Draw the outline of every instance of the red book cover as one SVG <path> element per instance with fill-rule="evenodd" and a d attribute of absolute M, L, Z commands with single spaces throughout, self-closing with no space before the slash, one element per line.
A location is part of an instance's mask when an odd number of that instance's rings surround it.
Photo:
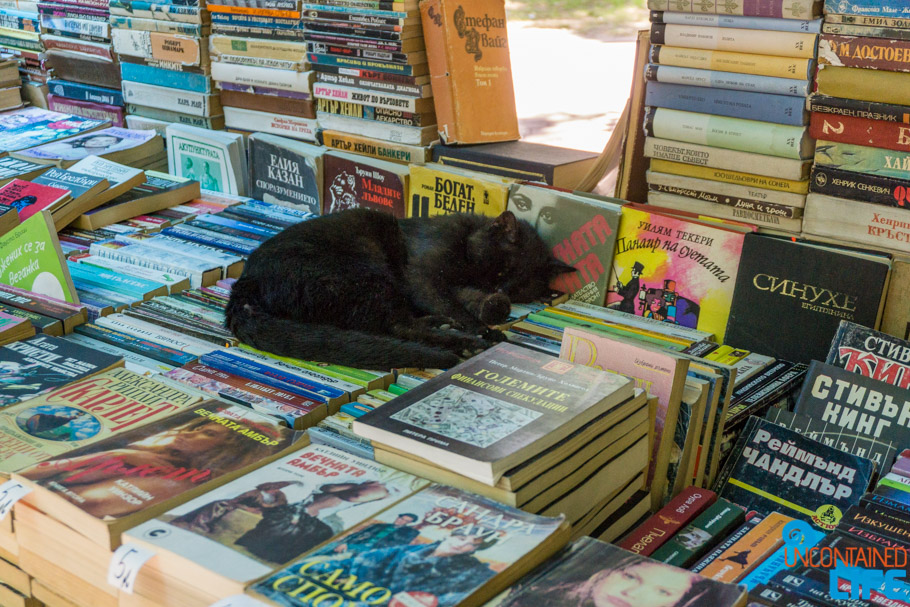
<path fill-rule="evenodd" d="M 39 212 L 46 209 L 53 212 L 55 205 L 70 196 L 70 190 L 37 184 L 21 180 L 15 179 L 0 188 L 0 204 L 15 208 L 19 215 L 20 221 L 24 221 Z"/>
<path fill-rule="evenodd" d="M 818 46 L 818 64 L 823 65 L 830 65 L 890 71 L 910 72 L 910 40 L 872 37 L 860 37 L 830 34 L 823 34 L 819 37 Z"/>
<path fill-rule="evenodd" d="M 324 406 L 324 404 L 264 385 L 254 380 L 251 380 L 210 367 L 201 363 L 192 363 L 183 367 L 191 372 L 226 384 L 245 392 L 302 410 L 309 411 Z"/>
<path fill-rule="evenodd" d="M 649 556 L 685 526 L 699 515 L 716 500 L 716 494 L 709 490 L 691 486 L 681 492 L 662 508 L 624 538 L 617 545 L 621 548 L 643 556 Z"/>
<path fill-rule="evenodd" d="M 811 114 L 809 133 L 813 138 L 829 141 L 881 148 L 899 151 L 910 151 L 910 125 L 899 123 L 837 115 L 814 113 Z"/>

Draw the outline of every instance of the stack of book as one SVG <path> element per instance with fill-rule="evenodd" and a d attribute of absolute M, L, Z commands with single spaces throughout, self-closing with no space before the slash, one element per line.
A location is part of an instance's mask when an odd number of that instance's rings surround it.
<path fill-rule="evenodd" d="M 347 151 L 357 151 L 359 146 L 367 155 L 394 160 L 396 149 L 408 154 L 412 161 L 427 161 L 426 146 L 438 138 L 426 48 L 417 2 L 413 0 L 392 3 L 391 8 L 365 8 L 373 4 L 353 5 L 342 0 L 325 0 L 304 5 L 303 22 L 307 37 L 308 58 L 316 73 L 316 82 L 313 86 L 318 121 L 325 145 Z"/>
<path fill-rule="evenodd" d="M 312 94 L 313 74 L 308 63 L 301 20 L 301 0 L 280 0 L 266 4 L 241 0 L 209 3 L 212 19 L 213 36 L 211 42 L 213 78 L 222 94 L 226 125 L 230 130 L 248 133 L 255 131 L 280 135 L 310 141 L 316 141 L 315 109 Z"/>
<path fill-rule="evenodd" d="M 40 35 L 40 20 L 37 2 L 29 0 L 6 2 L 0 10 L 0 48 L 3 60 L 13 59 L 20 74 L 20 84 L 24 85 L 21 97 L 37 107 L 47 108 L 47 89 L 46 85 L 48 74 L 44 60 L 44 47 Z M 4 89 L 10 86 L 13 79 L 4 73 L 3 77 Z M 6 97 L 0 105 L 7 109 L 15 106 Z"/>
<path fill-rule="evenodd" d="M 907 124 L 910 103 L 904 93 L 910 84 L 910 63 L 904 57 L 910 50 L 910 8 L 865 1 L 840 3 L 828 1 L 826 5 L 824 32 L 820 39 L 816 91 L 810 98 L 811 132 L 818 140 L 804 227 L 806 233 L 882 249 L 910 252 L 907 236 L 907 189 L 910 184 L 910 131 Z"/>
<path fill-rule="evenodd" d="M 135 126 L 164 128 L 169 121 L 208 128 L 223 128 L 223 115 L 218 94 L 213 85 L 209 56 L 209 24 L 204 0 L 182 3 L 173 13 L 156 4 L 134 8 L 141 10 L 124 17 L 120 12 L 112 17 L 112 36 L 115 48 L 122 58 L 123 97 L 130 113 L 142 117 L 130 122 Z M 176 7 L 164 5 L 167 9 Z"/>
<path fill-rule="evenodd" d="M 120 87 L 120 68 L 118 58 L 112 46 L 108 4 L 106 0 L 39 1 L 42 41 L 45 48 L 47 65 L 53 70 L 54 86 L 48 81 L 49 94 L 46 102 L 50 109 L 111 122 L 114 126 L 124 126 L 125 112 L 122 99 L 118 94 Z"/>
<path fill-rule="evenodd" d="M 764 4 L 711 3 L 706 15 L 700 5 L 651 0 L 652 15 L 650 62 L 646 69 L 645 155 L 651 158 L 648 202 L 718 217 L 739 219 L 758 225 L 763 231 L 799 234 L 814 143 L 808 133 L 805 101 L 813 71 L 820 7 L 816 2 L 795 3 L 779 0 Z"/>
<path fill-rule="evenodd" d="M 6 111 L 18 108 L 23 105 L 22 94 L 22 81 L 19 69 L 19 62 L 15 56 L 4 51 L 0 53 L 0 111 Z M 0 13 L 0 24 L 6 18 L 3 13 Z"/>

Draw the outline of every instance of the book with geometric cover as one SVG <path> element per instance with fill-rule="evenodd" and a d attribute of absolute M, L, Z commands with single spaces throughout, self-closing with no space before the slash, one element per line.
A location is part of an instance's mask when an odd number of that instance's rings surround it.
<path fill-rule="evenodd" d="M 171 510 L 128 531 L 124 540 L 151 548 L 159 555 L 157 561 L 148 564 L 137 580 L 137 591 L 167 603 L 167 584 L 154 584 L 167 566 L 162 559 L 186 571 L 187 577 L 197 580 L 196 587 L 212 595 L 211 600 L 241 592 L 245 584 L 300 556 L 426 486 L 428 481 L 324 445 L 310 445 Z M 348 544 L 374 549 L 406 543 L 419 535 L 415 514 L 398 510 L 392 524 L 348 538 Z"/>
<path fill-rule="evenodd" d="M 318 596 L 330 597 L 336 607 L 415 605 L 441 607 L 480 606 L 564 546 L 570 530 L 563 518 L 538 517 L 450 487 L 433 485 L 402 501 L 268 577 L 254 583 L 246 592 L 257 598 L 286 607 L 311 607 Z M 401 513 L 408 513 L 414 520 L 412 526 L 418 534 L 379 544 L 375 539 L 381 530 L 393 525 Z M 334 580 L 348 580 L 348 585 Z"/>
<path fill-rule="evenodd" d="M 248 408 L 215 400 L 209 400 L 180 410 L 151 424 L 135 426 L 113 436 L 18 471 L 13 478 L 34 490 L 23 498 L 30 505 L 75 529 L 93 543 L 113 549 L 119 545 L 121 532 L 280 457 L 293 447 L 295 432 Z M 165 385 L 157 384 L 160 391 L 178 392 Z"/>
<path fill-rule="evenodd" d="M 582 537 L 552 558 L 536 571 L 488 603 L 486 607 L 677 607 L 739 607 L 746 604 L 746 591 L 732 584 L 718 582 L 689 571 L 659 562 L 589 537 Z"/>
<path fill-rule="evenodd" d="M 0 348 L 0 407 L 16 403 L 39 395 L 52 389 L 122 365 L 122 359 L 63 339 L 46 335 L 39 335 L 26 340 L 10 343 Z"/>
<path fill-rule="evenodd" d="M 633 396 L 633 382 L 625 377 L 560 360 L 507 343 L 502 343 L 462 363 L 355 420 L 353 427 L 355 433 L 378 443 L 413 454 L 438 466 L 494 486 L 504 472 L 551 446 L 572 432 Z"/>
<path fill-rule="evenodd" d="M 60 456 L 170 415 L 199 401 L 198 397 L 176 390 L 122 368 L 118 368 L 64 386 L 27 401 L 4 408 L 0 413 L 0 435 L 4 439 L 0 451 L 0 474 L 7 474 L 48 459 Z"/>
<path fill-rule="evenodd" d="M 837 448 L 813 440 L 793 430 L 753 416 L 749 419 L 713 489 L 721 496 L 750 510 L 765 514 L 776 511 L 810 522 L 827 532 L 836 527 L 844 512 L 850 507 L 857 504 L 868 488 L 875 470 L 873 460 L 845 453 Z"/>

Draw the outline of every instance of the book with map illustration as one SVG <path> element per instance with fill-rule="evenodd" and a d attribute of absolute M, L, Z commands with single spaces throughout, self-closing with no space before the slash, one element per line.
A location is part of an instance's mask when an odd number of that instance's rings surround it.
<path fill-rule="evenodd" d="M 276 567 L 300 556 L 426 486 L 428 481 L 324 445 L 311 445 L 295 451 L 258 470 L 202 495 L 128 531 L 124 540 L 154 550 L 159 556 L 140 571 L 135 588 L 136 593 L 165 604 L 198 599 L 199 604 L 211 604 L 222 598 L 242 592 L 245 584 L 272 571 Z M 362 550 L 382 548 L 408 542 L 419 535 L 416 515 L 398 512 L 393 521 L 349 537 L 347 544 Z M 196 580 L 189 598 L 180 584 L 169 583 L 175 572 L 179 578 Z"/>
<path fill-rule="evenodd" d="M 561 360 L 508 343 L 502 343 L 409 391 L 354 421 L 354 432 L 379 444 L 410 453 L 431 463 L 489 485 L 495 485 L 504 472 L 551 446 L 569 434 L 633 396 L 634 382 L 622 376 Z"/>

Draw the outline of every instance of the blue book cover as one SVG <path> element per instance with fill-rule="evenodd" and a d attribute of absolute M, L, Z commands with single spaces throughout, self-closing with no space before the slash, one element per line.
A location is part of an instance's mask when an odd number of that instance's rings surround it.
<path fill-rule="evenodd" d="M 646 66 L 645 74 L 646 80 L 672 84 L 685 85 L 734 90 L 757 93 L 767 93 L 775 95 L 784 95 L 805 98 L 809 93 L 810 80 L 803 80 L 727 72 L 656 64 L 652 63 Z"/>
<path fill-rule="evenodd" d="M 121 75 L 123 80 L 173 88 L 183 90 L 201 93 L 213 93 L 213 81 L 209 76 L 190 72 L 169 70 L 137 63 L 121 62 Z"/>
<path fill-rule="evenodd" d="M 241 242 L 229 237 L 196 227 L 179 225 L 164 229 L 162 233 L 189 241 L 212 246 L 216 246 L 228 251 L 248 255 L 258 248 L 258 243 L 248 243 Z"/>
<path fill-rule="evenodd" d="M 884 2 L 881 0 L 825 0 L 824 7 L 824 13 L 872 16 L 883 17 L 910 17 L 910 5 L 906 2 Z"/>
<path fill-rule="evenodd" d="M 236 207 L 231 208 L 232 211 L 237 212 L 244 210 L 249 212 L 267 217 L 271 216 L 290 219 L 298 222 L 315 217 L 317 215 L 310 212 L 299 209 L 295 209 L 261 201 L 255 200 L 249 200 Z"/>
<path fill-rule="evenodd" d="M 645 104 L 649 106 L 677 110 L 797 126 L 808 125 L 808 114 L 805 110 L 805 98 L 799 97 L 694 86 L 648 81 L 646 87 Z"/>
<path fill-rule="evenodd" d="M 785 546 L 781 546 L 747 575 L 737 581 L 737 584 L 745 585 L 749 591 L 761 584 L 765 584 L 776 574 L 787 569 L 786 560 Z M 809 526 L 805 526 L 794 530 L 796 537 L 788 537 L 787 544 L 792 547 L 798 542 L 801 551 L 805 550 L 814 546 L 824 538 L 826 534 Z"/>
<path fill-rule="evenodd" d="M 123 106 L 124 102 L 121 90 L 105 88 L 92 85 L 74 82 L 58 79 L 49 79 L 47 84 L 50 93 L 59 96 L 81 101 L 85 101 L 117 106 Z"/>
<path fill-rule="evenodd" d="M 140 298 L 150 293 L 167 288 L 163 284 L 139 277 L 125 274 L 86 264 L 69 261 L 67 263 L 71 276 L 75 279 L 78 275 L 80 280 L 113 290 L 119 290 L 132 295 L 138 295 Z"/>
<path fill-rule="evenodd" d="M 195 221 L 225 226 L 263 236 L 273 236 L 281 231 L 277 229 L 272 229 L 222 217 L 218 214 L 207 214 L 197 216 Z"/>
<path fill-rule="evenodd" d="M 285 390 L 293 394 L 319 402 L 327 402 L 331 397 L 313 392 L 305 386 L 313 386 L 313 384 L 276 369 L 262 365 L 254 361 L 231 355 L 225 352 L 213 352 L 202 356 L 200 361 L 214 368 L 259 381 L 269 386 Z"/>

